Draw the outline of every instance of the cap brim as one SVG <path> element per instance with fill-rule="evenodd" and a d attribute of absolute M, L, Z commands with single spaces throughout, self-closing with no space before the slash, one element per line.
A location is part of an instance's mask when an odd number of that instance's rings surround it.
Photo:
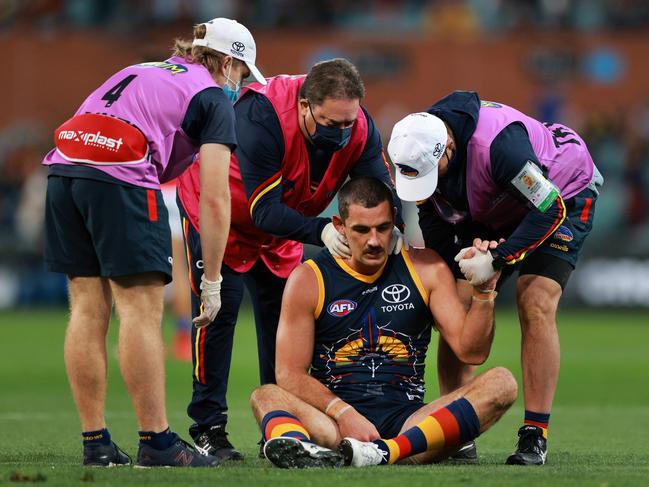
<path fill-rule="evenodd" d="M 263 85 L 266 85 L 267 83 L 266 79 L 264 77 L 257 67 L 253 64 L 249 63 L 246 62 L 246 64 L 249 69 L 251 73 L 251 76 L 258 82 Z"/>
<path fill-rule="evenodd" d="M 438 180 L 438 172 L 436 168 L 425 175 L 415 178 L 409 178 L 401 174 L 401 173 L 397 167 L 396 176 L 396 191 L 399 198 L 405 201 L 418 201 L 423 200 L 431 196 L 434 192 L 436 188 Z"/>

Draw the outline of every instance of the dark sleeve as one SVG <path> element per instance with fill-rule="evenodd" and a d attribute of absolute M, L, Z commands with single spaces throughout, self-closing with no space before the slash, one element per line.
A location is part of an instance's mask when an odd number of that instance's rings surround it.
<path fill-rule="evenodd" d="M 505 188 L 515 197 L 528 207 L 528 211 L 526 215 L 508 239 L 493 252 L 496 258 L 496 267 L 508 264 L 513 264 L 523 259 L 528 253 L 536 248 L 559 228 L 566 216 L 566 208 L 559 192 L 550 205 L 542 211 L 531 203 L 524 194 L 514 186 L 513 182 L 524 169 L 527 164 L 535 164 L 544 175 L 545 173 L 534 152 L 527 133 L 524 127 L 517 123 L 507 126 L 494 140 L 490 148 L 492 176 L 496 182 L 501 188 Z"/>
<path fill-rule="evenodd" d="M 236 119 L 236 131 L 239 144 L 236 150 L 236 154 L 254 225 L 258 228 L 277 237 L 289 239 L 316 245 L 322 245 L 320 234 L 330 219 L 317 217 L 308 217 L 282 203 L 281 199 L 283 186 L 286 182 L 282 180 L 280 171 L 285 149 L 283 136 L 278 118 L 269 100 L 264 96 L 249 92 L 235 105 Z"/>
<path fill-rule="evenodd" d="M 200 145 L 208 143 L 216 143 L 229 146 L 232 151 L 237 147 L 237 140 L 235 132 L 235 114 L 231 103 L 221 88 L 212 87 L 201 91 L 195 95 L 190 102 L 181 126 L 187 135 L 193 139 L 199 141 Z"/>
<path fill-rule="evenodd" d="M 363 151 L 357 162 L 349 173 L 351 178 L 362 176 L 367 176 L 374 177 L 381 180 L 391 188 L 393 195 L 395 205 L 397 209 L 396 224 L 403 232 L 404 226 L 401 201 L 396 194 L 395 187 L 389 169 L 389 165 L 384 156 L 380 134 L 368 112 L 362 107 L 368 123 L 368 131 L 367 140 Z"/>
<path fill-rule="evenodd" d="M 418 202 L 417 206 L 419 218 L 419 224 L 426 248 L 433 249 L 444 259 L 448 266 L 452 268 L 454 257 L 459 250 L 455 242 L 455 230 L 453 225 L 443 220 L 438 213 L 430 199 L 427 199 L 422 202 Z"/>

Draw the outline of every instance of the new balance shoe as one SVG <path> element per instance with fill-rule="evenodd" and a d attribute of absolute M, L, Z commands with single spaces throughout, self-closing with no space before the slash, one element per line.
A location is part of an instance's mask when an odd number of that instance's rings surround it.
<path fill-rule="evenodd" d="M 217 457 L 220 461 L 234 460 L 236 461 L 243 460 L 243 455 L 237 450 L 234 447 L 227 438 L 228 434 L 225 430 L 225 425 L 218 425 L 211 427 L 199 435 L 194 441 L 195 446 L 201 453 Z"/>
<path fill-rule="evenodd" d="M 289 437 L 276 437 L 265 442 L 264 449 L 264 456 L 274 465 L 280 468 L 301 468 L 324 467 L 332 468 L 344 466 L 343 456 L 339 452 L 308 442 Z"/>
<path fill-rule="evenodd" d="M 462 447 L 454 454 L 450 456 L 447 460 L 448 463 L 463 464 L 472 464 L 477 463 L 478 458 L 476 445 L 474 441 L 470 441 L 460 446 Z"/>
<path fill-rule="evenodd" d="M 506 459 L 506 463 L 512 465 L 545 465 L 547 456 L 547 441 L 543 434 L 543 429 L 532 425 L 524 425 L 519 429 L 518 434 L 519 438 L 516 451 Z"/>
<path fill-rule="evenodd" d="M 205 455 L 183 440 L 175 434 L 176 438 L 172 446 L 164 450 L 157 450 L 144 443 L 140 443 L 138 451 L 136 467 L 148 468 L 149 467 L 215 467 L 219 465 L 219 459 L 210 455 Z"/>
<path fill-rule="evenodd" d="M 385 459 L 388 453 L 380 449 L 375 443 L 369 442 L 362 442 L 353 438 L 345 438 L 340 444 L 339 449 L 344 458 L 345 466 L 361 467 L 377 465 L 381 464 Z"/>
<path fill-rule="evenodd" d="M 95 443 L 91 443 L 84 445 L 83 452 L 83 466 L 109 467 L 127 465 L 131 465 L 131 458 L 112 441 L 110 445 L 106 445 Z"/>

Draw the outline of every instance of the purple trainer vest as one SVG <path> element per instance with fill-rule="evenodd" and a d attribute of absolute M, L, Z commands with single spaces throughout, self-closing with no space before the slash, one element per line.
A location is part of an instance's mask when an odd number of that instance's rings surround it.
<path fill-rule="evenodd" d="M 207 88 L 218 86 L 207 69 L 203 65 L 187 63 L 182 57 L 172 57 L 166 61 L 134 65 L 126 68 L 113 75 L 85 100 L 75 115 L 87 113 L 104 114 L 125 120 L 139 129 L 148 140 L 150 157 L 142 163 L 119 165 L 93 165 L 92 167 L 122 181 L 141 187 L 156 189 L 163 183 L 181 174 L 190 164 L 199 147 L 186 135 L 181 126 L 189 104 L 194 95 Z M 65 159 L 56 150 L 52 150 L 44 158 L 43 165 L 62 164 L 74 166 L 78 164 Z"/>
<path fill-rule="evenodd" d="M 491 175 L 490 147 L 493 140 L 506 126 L 516 122 L 522 123 L 526 129 L 534 152 L 543 168 L 547 169 L 547 176 L 559 189 L 563 200 L 568 199 L 587 187 L 593 178 L 594 165 L 585 143 L 573 130 L 559 124 L 546 125 L 508 106 L 483 100 L 476 129 L 468 144 L 467 155 L 467 193 L 471 218 L 496 230 L 520 222 L 528 210 L 520 202 L 496 184 Z"/>

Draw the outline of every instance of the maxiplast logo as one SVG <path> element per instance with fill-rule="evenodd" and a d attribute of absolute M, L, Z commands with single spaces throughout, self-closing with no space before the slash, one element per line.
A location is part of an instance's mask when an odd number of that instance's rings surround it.
<path fill-rule="evenodd" d="M 342 317 L 350 313 L 356 309 L 357 303 L 351 300 L 343 299 L 332 302 L 328 305 L 327 311 L 331 316 L 338 317 Z"/>
<path fill-rule="evenodd" d="M 94 132 L 86 132 L 79 130 L 78 131 L 72 130 L 63 130 L 58 133 L 58 140 L 70 140 L 84 143 L 82 145 L 98 147 L 117 152 L 123 143 L 123 139 L 121 137 L 117 139 L 103 135 L 100 131 Z"/>

